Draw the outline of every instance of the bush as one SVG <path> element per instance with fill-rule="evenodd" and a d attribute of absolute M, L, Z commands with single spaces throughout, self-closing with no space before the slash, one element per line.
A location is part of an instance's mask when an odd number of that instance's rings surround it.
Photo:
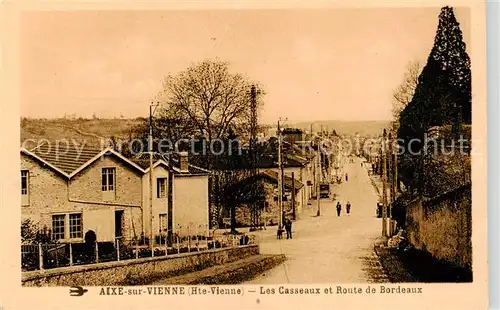
<path fill-rule="evenodd" d="M 40 229 L 30 218 L 22 220 L 21 225 L 21 232 L 22 244 L 48 243 L 55 243 L 55 241 L 51 240 L 51 230 L 46 228 Z"/>

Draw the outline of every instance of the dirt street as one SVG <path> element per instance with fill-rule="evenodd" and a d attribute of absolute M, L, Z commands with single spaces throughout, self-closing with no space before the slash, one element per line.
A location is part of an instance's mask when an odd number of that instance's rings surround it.
<path fill-rule="evenodd" d="M 322 283 L 358 283 L 389 282 L 373 252 L 373 244 L 381 234 L 381 220 L 376 218 L 375 210 L 377 199 L 377 194 L 371 183 L 365 168 L 361 167 L 359 158 L 352 163 L 346 163 L 344 169 L 349 177 L 347 182 L 343 178 L 343 184 L 335 185 L 333 192 L 337 194 L 336 199 L 321 199 L 321 217 L 316 217 L 317 201 L 312 201 L 312 206 L 307 206 L 299 221 L 293 223 L 293 240 L 276 240 L 276 227 L 271 228 L 259 234 L 261 249 L 261 253 L 270 254 L 283 253 L 289 258 L 286 262 L 249 282 L 247 284 Z M 341 217 L 337 216 L 335 208 L 337 201 L 341 201 L 342 207 Z M 351 214 L 347 216 L 345 207 L 348 200 L 351 204 Z"/>

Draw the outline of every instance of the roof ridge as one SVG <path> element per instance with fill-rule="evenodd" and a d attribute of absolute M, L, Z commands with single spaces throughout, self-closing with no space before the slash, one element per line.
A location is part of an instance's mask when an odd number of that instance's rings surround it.
<path fill-rule="evenodd" d="M 51 141 L 46 140 L 44 141 L 42 142 L 44 143 L 39 144 L 30 150 L 28 151 L 32 152 L 39 148 L 46 143 L 48 143 Z"/>

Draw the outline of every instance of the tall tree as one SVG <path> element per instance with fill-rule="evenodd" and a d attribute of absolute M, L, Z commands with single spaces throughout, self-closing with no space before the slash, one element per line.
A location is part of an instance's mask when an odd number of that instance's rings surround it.
<path fill-rule="evenodd" d="M 166 76 L 163 83 L 163 90 L 157 95 L 157 100 L 161 103 L 161 107 L 155 115 L 153 122 L 153 135 L 155 139 L 168 139 L 173 145 L 182 139 L 194 139 L 199 142 L 203 140 L 208 143 L 196 143 L 197 152 L 202 151 L 204 155 L 196 158 L 198 164 L 211 170 L 214 159 L 208 149 L 199 150 L 198 146 L 209 147 L 211 141 L 225 139 L 229 128 L 233 128 L 243 142 L 248 140 L 249 128 L 248 124 L 251 116 L 250 93 L 251 85 L 254 85 L 261 90 L 260 95 L 264 93 L 258 83 L 251 82 L 241 74 L 230 72 L 228 63 L 218 60 L 205 60 L 198 63 L 191 64 L 188 68 L 176 74 Z M 135 137 L 141 139 L 146 143 L 149 127 L 149 121 L 145 121 L 134 129 Z M 263 104 L 259 95 L 256 104 L 258 112 Z"/>
<path fill-rule="evenodd" d="M 426 152 L 420 152 L 424 146 L 424 139 L 426 135 L 431 135 L 433 131 L 440 130 L 435 126 L 454 125 L 463 123 L 471 124 L 471 83 L 470 60 L 465 48 L 459 24 L 454 15 L 453 9 L 449 7 L 443 7 L 440 13 L 438 26 L 433 47 L 428 57 L 427 62 L 418 79 L 418 83 L 412 99 L 400 114 L 400 127 L 398 131 L 398 138 L 404 142 L 405 153 L 400 156 L 398 170 L 406 186 L 412 188 L 421 195 L 428 180 L 434 176 L 425 175 L 433 172 L 425 169 Z M 411 145 L 412 153 L 407 151 Z"/>
<path fill-rule="evenodd" d="M 441 108 L 443 111 L 459 109 L 457 114 L 450 117 L 461 117 L 457 120 L 469 124 L 471 123 L 471 80 L 470 59 L 467 53 L 460 26 L 454 14 L 453 8 L 449 7 L 445 7 L 441 9 L 438 27 L 433 48 L 429 56 L 428 63 L 437 62 L 441 75 L 445 77 L 445 81 L 447 90 L 452 96 L 449 100 L 444 101 Z M 447 121 L 456 121 L 452 119 Z"/>
<path fill-rule="evenodd" d="M 168 75 L 164 81 L 164 90 L 160 97 L 164 104 L 164 115 L 181 119 L 187 121 L 193 131 L 205 136 L 209 140 L 224 137 L 230 125 L 236 126 L 247 122 L 250 111 L 249 97 L 248 92 L 252 83 L 240 74 L 230 72 L 227 62 L 207 60 L 194 64 L 176 75 Z"/>
<path fill-rule="evenodd" d="M 419 77 L 418 86 L 415 91 L 415 95 L 412 101 L 414 106 L 412 112 L 418 116 L 420 122 L 425 121 L 422 126 L 437 126 L 462 122 L 471 124 L 471 82 L 470 59 L 466 51 L 458 21 L 456 19 L 451 7 L 443 7 L 439 16 L 439 22 L 433 47 L 427 59 L 427 63 Z"/>

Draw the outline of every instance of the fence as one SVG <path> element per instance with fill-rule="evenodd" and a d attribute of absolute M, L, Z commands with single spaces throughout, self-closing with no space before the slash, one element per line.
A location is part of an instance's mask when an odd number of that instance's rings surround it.
<path fill-rule="evenodd" d="M 155 235 L 152 243 L 147 237 L 132 239 L 126 239 L 121 237 L 115 238 L 115 242 L 108 242 L 50 243 L 26 244 L 21 245 L 22 271 L 40 270 L 112 261 L 116 261 L 156 256 L 173 255 L 184 253 L 204 251 L 219 248 L 233 247 L 257 243 L 254 235 L 217 235 L 212 231 L 201 235 L 195 231 L 195 234 L 191 234 L 188 228 L 188 234 L 181 233 L 183 228 L 179 227 L 178 233 L 171 234 L 170 241 L 167 234 Z"/>

